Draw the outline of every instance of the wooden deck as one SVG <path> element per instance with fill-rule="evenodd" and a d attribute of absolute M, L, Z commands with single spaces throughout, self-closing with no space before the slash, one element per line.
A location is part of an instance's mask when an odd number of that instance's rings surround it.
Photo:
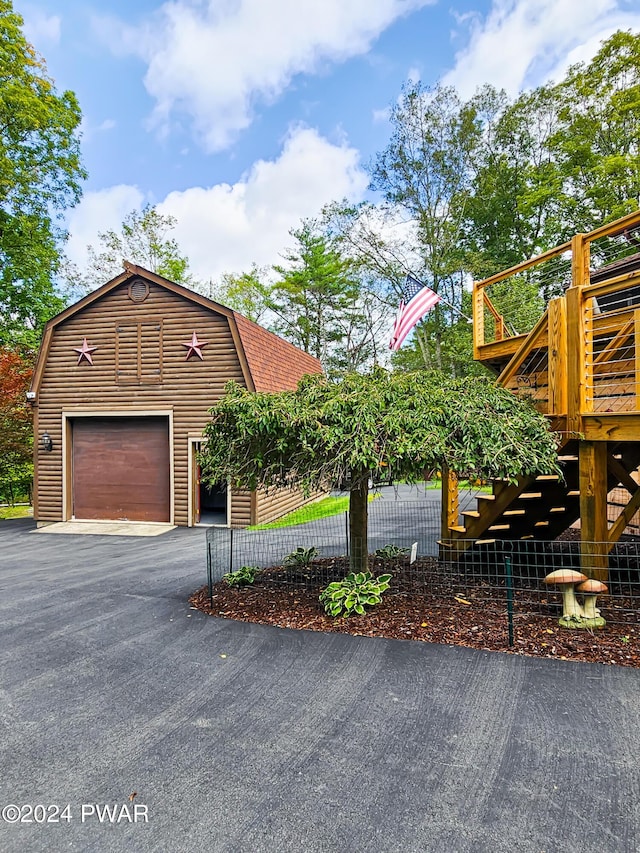
<path fill-rule="evenodd" d="M 640 509 L 640 491 L 634 475 L 640 461 L 640 251 L 640 211 L 587 234 L 577 234 L 571 241 L 473 285 L 474 357 L 496 373 L 498 383 L 521 396 L 527 396 L 540 411 L 549 417 L 561 437 L 559 452 L 566 479 L 534 478 L 509 485 L 494 483 L 492 496 L 479 500 L 477 510 L 460 519 L 457 512 L 455 477 L 443 476 L 443 540 L 466 541 L 488 536 L 504 539 L 553 538 L 579 519 L 583 543 L 589 543 L 589 575 L 606 576 L 606 554 Z M 616 490 L 618 513 L 612 515 L 608 494 Z M 629 495 L 628 502 L 620 501 L 620 493 Z"/>

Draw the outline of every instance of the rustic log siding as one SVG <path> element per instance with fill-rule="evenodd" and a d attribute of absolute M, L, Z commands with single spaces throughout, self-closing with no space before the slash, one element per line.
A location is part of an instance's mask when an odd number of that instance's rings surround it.
<path fill-rule="evenodd" d="M 267 492 L 258 492 L 256 496 L 257 500 L 256 517 L 254 523 L 266 523 L 282 516 L 306 503 L 311 502 L 321 496 L 321 492 L 312 493 L 307 499 L 299 489 L 278 489 Z"/>
<path fill-rule="evenodd" d="M 230 525 L 233 527 L 245 527 L 253 523 L 252 512 L 252 495 L 250 491 L 232 490 L 231 505 L 231 512 Z"/>
<path fill-rule="evenodd" d="M 105 415 L 130 409 L 132 416 L 145 410 L 173 410 L 174 490 L 174 522 L 183 525 L 188 524 L 188 435 L 200 433 L 209 419 L 208 408 L 223 394 L 226 381 L 233 380 L 244 386 L 245 381 L 227 319 L 151 282 L 149 295 L 143 303 L 135 304 L 128 298 L 128 286 L 125 282 L 95 302 L 82 309 L 55 328 L 38 393 L 37 408 L 38 437 L 47 430 L 55 443 L 52 453 L 37 452 L 38 477 L 37 520 L 56 521 L 64 517 L 62 502 L 62 412 L 73 409 L 103 409 Z M 118 383 L 116 375 L 116 329 L 118 325 L 138 322 L 161 324 L 162 347 L 161 381 Z M 195 329 L 199 340 L 209 342 L 203 349 L 204 361 L 194 357 L 185 362 L 187 350 L 182 344 L 190 340 Z M 237 515 L 238 523 L 249 524 L 248 500 L 238 495 L 238 508 L 232 506 L 232 519 Z M 93 366 L 84 360 L 79 364 L 75 348 L 81 346 L 84 336 L 95 350 L 92 354 Z"/>

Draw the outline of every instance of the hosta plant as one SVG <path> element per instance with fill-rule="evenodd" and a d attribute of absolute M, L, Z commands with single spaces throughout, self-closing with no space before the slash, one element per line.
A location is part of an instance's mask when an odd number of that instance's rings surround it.
<path fill-rule="evenodd" d="M 375 606 L 381 602 L 383 592 L 388 589 L 392 574 L 383 574 L 374 579 L 372 573 L 368 572 L 352 573 L 346 576 L 343 580 L 330 583 L 322 592 L 319 598 L 327 614 L 335 617 L 340 616 L 348 616 L 354 613 L 360 615 L 365 614 L 367 606 Z"/>
<path fill-rule="evenodd" d="M 286 568 L 294 568 L 307 567 L 318 554 L 318 549 L 312 546 L 308 548 L 299 547 L 284 558 L 282 564 Z"/>
<path fill-rule="evenodd" d="M 388 544 L 380 548 L 375 551 L 375 556 L 385 560 L 396 559 L 409 554 L 409 549 L 391 544 Z"/>
<path fill-rule="evenodd" d="M 234 587 L 242 586 L 252 584 L 261 570 L 258 566 L 242 566 L 241 568 L 233 572 L 226 573 L 223 577 L 223 579 L 229 586 Z"/>

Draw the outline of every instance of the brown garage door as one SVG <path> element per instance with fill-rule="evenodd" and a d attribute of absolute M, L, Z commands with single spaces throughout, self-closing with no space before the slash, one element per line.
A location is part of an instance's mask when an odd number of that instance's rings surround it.
<path fill-rule="evenodd" d="M 89 418 L 75 419 L 72 424 L 73 436 L 72 468 L 74 516 L 79 519 L 103 519 L 166 522 L 170 521 L 170 479 L 168 418 L 156 417 L 134 418 Z"/>

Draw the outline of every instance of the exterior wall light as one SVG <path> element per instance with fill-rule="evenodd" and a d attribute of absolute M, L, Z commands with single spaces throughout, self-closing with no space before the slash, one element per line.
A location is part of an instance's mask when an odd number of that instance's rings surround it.
<path fill-rule="evenodd" d="M 46 430 L 42 435 L 41 442 L 43 450 L 47 452 L 51 452 L 53 448 L 53 442 L 51 437 Z"/>

